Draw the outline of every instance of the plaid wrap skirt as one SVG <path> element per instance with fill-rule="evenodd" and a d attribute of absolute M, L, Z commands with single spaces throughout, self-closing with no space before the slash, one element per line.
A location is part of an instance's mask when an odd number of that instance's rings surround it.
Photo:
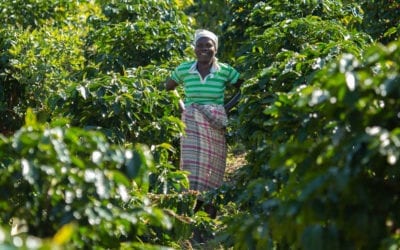
<path fill-rule="evenodd" d="M 227 123 L 227 116 L 223 105 L 203 105 L 193 104 L 185 108 L 182 114 L 182 119 L 186 126 L 185 133 L 181 139 L 181 158 L 180 163 L 181 169 L 189 172 L 190 190 L 206 191 L 220 186 L 223 182 L 226 164 L 226 160 L 227 148 L 226 144 L 225 131 Z"/>

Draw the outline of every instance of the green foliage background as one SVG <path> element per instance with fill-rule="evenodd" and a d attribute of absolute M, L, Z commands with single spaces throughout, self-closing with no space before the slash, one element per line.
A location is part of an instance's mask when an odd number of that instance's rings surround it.
<path fill-rule="evenodd" d="M 247 1 L 241 0 L 195 1 L 162 0 L 86 1 L 30 1 L 1 1 L 0 55 L 0 186 L 3 191 L 0 195 L 0 245 L 12 249 L 45 249 L 58 246 L 63 248 L 176 249 L 188 248 L 239 249 L 395 249 L 400 247 L 399 189 L 399 125 L 400 5 L 397 1 Z M 204 211 L 193 213 L 197 193 L 184 191 L 188 188 L 187 174 L 179 170 L 179 137 L 183 130 L 176 97 L 165 90 L 163 85 L 171 69 L 191 56 L 192 33 L 197 28 L 209 28 L 220 35 L 219 59 L 235 66 L 246 80 L 241 101 L 230 117 L 228 138 L 232 151 L 237 147 L 246 154 L 246 164 L 237 169 L 225 185 L 203 195 L 219 207 L 219 217 L 211 220 Z M 198 246 L 192 238 L 192 231 L 201 232 L 210 240 L 207 246 Z M 11 234 L 10 224 L 14 221 L 25 227 L 19 235 Z"/>

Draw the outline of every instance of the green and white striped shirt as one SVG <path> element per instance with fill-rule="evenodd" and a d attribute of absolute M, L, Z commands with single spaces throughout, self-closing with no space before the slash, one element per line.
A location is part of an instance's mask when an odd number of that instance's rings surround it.
<path fill-rule="evenodd" d="M 208 75 L 203 80 L 197 69 L 197 61 L 189 61 L 181 64 L 172 72 L 171 77 L 178 84 L 183 86 L 185 94 L 185 105 L 189 105 L 193 103 L 202 104 L 217 104 L 221 105 L 224 104 L 224 93 L 227 84 L 235 84 L 239 78 L 240 75 L 234 68 L 227 64 L 218 62 L 214 63 Z"/>

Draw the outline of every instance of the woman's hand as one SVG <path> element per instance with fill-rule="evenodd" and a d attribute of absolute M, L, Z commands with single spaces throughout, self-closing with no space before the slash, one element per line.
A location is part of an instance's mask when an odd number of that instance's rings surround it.
<path fill-rule="evenodd" d="M 179 105 L 181 112 L 185 110 L 185 106 L 183 100 L 181 99 L 179 94 L 177 90 L 175 88 L 173 91 L 174 95 L 178 97 L 179 99 Z"/>
<path fill-rule="evenodd" d="M 169 78 L 165 84 L 166 88 L 166 90 L 171 91 L 173 91 L 173 94 L 179 98 L 179 103 L 180 111 L 184 111 L 185 110 L 185 106 L 183 100 L 181 99 L 179 94 L 176 88 L 178 85 L 174 80 L 170 79 Z"/>
<path fill-rule="evenodd" d="M 178 85 L 174 80 L 170 79 L 169 78 L 165 84 L 166 90 L 170 91 L 171 90 L 175 90 Z"/>
<path fill-rule="evenodd" d="M 236 83 L 233 85 L 234 87 L 239 89 L 244 81 L 243 79 L 238 79 Z"/>

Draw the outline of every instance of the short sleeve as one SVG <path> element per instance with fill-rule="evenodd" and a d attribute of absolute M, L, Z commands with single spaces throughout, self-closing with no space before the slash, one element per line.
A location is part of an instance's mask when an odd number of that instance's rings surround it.
<path fill-rule="evenodd" d="M 176 83 L 181 84 L 182 82 L 182 80 L 178 70 L 178 68 L 176 68 L 172 71 L 171 75 L 171 79 L 175 81 Z"/>
<path fill-rule="evenodd" d="M 232 84 L 235 84 L 238 80 L 240 76 L 240 74 L 235 68 L 231 67 L 229 67 L 229 71 L 228 82 Z"/>

